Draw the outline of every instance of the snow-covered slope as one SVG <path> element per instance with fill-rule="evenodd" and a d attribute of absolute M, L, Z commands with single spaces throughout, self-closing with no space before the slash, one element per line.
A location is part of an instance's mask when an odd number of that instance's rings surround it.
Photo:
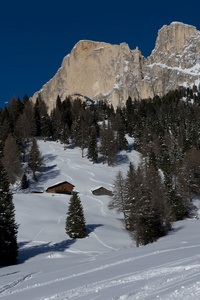
<path fill-rule="evenodd" d="M 90 299 L 122 299 L 200 299 L 200 249 L 199 232 L 200 220 L 196 219 L 182 221 L 174 224 L 174 228 L 167 236 L 160 239 L 155 243 L 142 247 L 136 248 L 135 244 L 123 227 L 122 216 L 108 210 L 107 205 L 109 201 L 109 196 L 94 196 L 90 191 L 101 185 L 111 190 L 115 176 L 119 169 L 126 173 L 128 166 L 128 162 L 133 161 L 137 166 L 139 159 L 138 153 L 133 151 L 120 153 L 116 166 L 110 167 L 100 164 L 93 164 L 85 158 L 81 158 L 81 150 L 69 148 L 63 151 L 63 146 L 55 142 L 47 142 L 39 141 L 39 145 L 44 157 L 45 165 L 44 171 L 37 184 L 32 183 L 31 188 L 35 191 L 47 188 L 48 186 L 63 180 L 69 181 L 75 185 L 75 189 L 79 194 L 83 206 L 89 234 L 88 238 L 77 240 L 69 238 L 65 233 L 65 221 L 70 196 L 57 194 L 21 192 L 16 190 L 14 194 L 14 200 L 16 211 L 16 220 L 19 225 L 18 241 L 19 245 L 19 260 L 18 265 L 0 268 L 0 298 L 11 299 L 39 300 Z M 197 198 L 195 203 L 198 207 L 200 202 Z"/>

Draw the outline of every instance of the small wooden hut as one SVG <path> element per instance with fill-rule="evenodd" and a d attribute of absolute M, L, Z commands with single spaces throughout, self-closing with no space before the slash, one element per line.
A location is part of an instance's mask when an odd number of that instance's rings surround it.
<path fill-rule="evenodd" d="M 46 191 L 48 193 L 53 193 L 68 194 L 72 194 L 73 192 L 74 185 L 66 181 L 62 182 L 61 182 L 47 188 Z"/>
<path fill-rule="evenodd" d="M 100 187 L 92 191 L 92 194 L 98 196 L 105 195 L 112 196 L 112 191 L 109 190 L 103 187 Z"/>

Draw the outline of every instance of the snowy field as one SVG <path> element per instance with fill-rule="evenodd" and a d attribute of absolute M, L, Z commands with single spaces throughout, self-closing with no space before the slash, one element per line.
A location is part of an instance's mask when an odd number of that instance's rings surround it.
<path fill-rule="evenodd" d="M 128 168 L 129 160 L 138 165 L 139 157 L 137 151 L 123 152 L 118 156 L 117 165 L 113 167 L 101 164 L 92 164 L 86 157 L 82 158 L 80 149 L 71 149 L 63 150 L 63 146 L 55 142 L 48 142 L 38 141 L 45 163 L 44 171 L 37 184 L 32 182 L 30 189 L 34 191 L 44 190 L 49 186 L 61 181 L 66 180 L 73 184 L 80 197 L 83 207 L 89 235 L 87 238 L 78 240 L 69 238 L 65 233 L 65 220 L 70 196 L 45 193 L 35 193 L 14 191 L 14 202 L 16 210 L 16 220 L 19 225 L 18 237 L 19 249 L 18 265 L 0 268 L 0 298 L 8 300 L 54 300 L 74 299 L 89 300 L 106 300 L 147 299 L 151 300 L 162 299 L 170 300 L 175 299 L 200 299 L 200 220 L 197 218 L 180 221 L 174 224 L 173 229 L 166 237 L 160 238 L 157 242 L 138 248 L 123 227 L 122 215 L 108 209 L 109 196 L 94 196 L 90 191 L 103 185 L 106 189 L 112 189 L 115 176 L 120 169 L 125 173 Z M 199 208 L 199 199 L 194 202 Z"/>

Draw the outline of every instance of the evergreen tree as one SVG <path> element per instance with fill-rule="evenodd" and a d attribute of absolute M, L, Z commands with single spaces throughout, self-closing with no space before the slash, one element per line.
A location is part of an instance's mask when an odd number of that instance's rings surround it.
<path fill-rule="evenodd" d="M 183 164 L 182 173 L 186 180 L 188 187 L 190 191 L 190 201 L 192 201 L 192 195 L 196 195 L 199 193 L 200 179 L 200 154 L 198 150 L 193 146 L 186 154 L 184 157 L 183 162 Z"/>
<path fill-rule="evenodd" d="M 51 115 L 52 123 L 52 131 L 54 139 L 59 139 L 61 134 L 62 129 L 61 114 L 61 109 L 60 111 L 59 106 L 55 106 L 57 107 L 52 111 Z M 61 106 L 61 103 L 60 104 Z"/>
<path fill-rule="evenodd" d="M 0 158 L 2 158 L 3 154 L 4 143 L 0 138 Z"/>
<path fill-rule="evenodd" d="M 27 94 L 25 94 L 22 101 L 24 105 L 27 105 L 25 104 L 29 102 L 29 98 Z"/>
<path fill-rule="evenodd" d="M 97 143 L 96 138 L 96 130 L 94 126 L 92 128 L 91 134 L 89 138 L 88 151 L 87 157 L 93 161 L 93 163 L 97 161 L 98 155 Z"/>
<path fill-rule="evenodd" d="M 56 105 L 56 109 L 58 109 L 61 113 L 62 107 L 62 105 L 61 100 L 59 95 L 57 96 Z"/>
<path fill-rule="evenodd" d="M 124 190 L 126 201 L 126 210 L 128 217 L 128 219 L 129 229 L 134 230 L 133 227 L 134 227 L 133 224 L 135 222 L 137 213 L 136 200 L 136 192 L 138 188 L 138 181 L 140 178 L 140 176 L 137 176 L 136 173 L 137 173 L 135 169 L 133 164 L 130 161 L 128 172 L 127 170 L 127 175 L 125 179 L 125 183 Z M 133 218 L 133 214 L 135 213 L 135 215 Z M 131 212 L 131 216 L 130 218 L 130 214 Z M 133 223 L 133 219 L 135 219 L 134 221 Z"/>
<path fill-rule="evenodd" d="M 70 98 L 68 98 L 70 97 L 66 98 L 66 100 L 61 103 L 61 106 L 60 104 L 60 100 L 57 101 L 57 105 L 56 108 L 59 108 L 61 111 L 61 119 L 62 123 L 67 123 L 69 130 L 71 130 L 72 123 L 73 121 L 72 106 Z"/>
<path fill-rule="evenodd" d="M 75 145 L 76 146 L 81 146 L 82 137 L 81 136 L 81 119 L 79 115 L 74 121 L 72 125 L 71 132 L 72 130 L 72 138 Z"/>
<path fill-rule="evenodd" d="M 34 117 L 33 106 L 33 105 L 31 102 L 27 101 L 24 106 L 24 108 L 23 112 L 19 117 L 15 125 L 14 133 L 18 138 L 21 144 L 21 149 L 23 153 L 23 162 L 25 162 L 27 146 L 27 142 L 28 142 L 30 138 L 34 136 L 36 132 L 36 125 Z"/>
<path fill-rule="evenodd" d="M 18 230 L 17 225 L 15 222 L 15 210 L 14 205 L 12 199 L 12 194 L 9 189 L 9 183 L 7 175 L 5 169 L 0 161 L 0 265 L 8 265 L 15 264 L 17 260 L 18 251 L 17 240 L 17 232 Z"/>
<path fill-rule="evenodd" d="M 20 106 L 19 103 L 21 103 L 19 99 L 19 101 L 16 100 L 15 96 L 14 96 L 8 106 L 8 110 L 10 118 L 10 125 L 12 130 L 13 130 L 15 123 L 17 119 L 21 112 L 22 111 Z"/>
<path fill-rule="evenodd" d="M 131 97 L 129 96 L 127 101 L 126 102 L 125 114 L 126 124 L 126 129 L 130 136 L 133 136 L 134 132 L 134 126 L 135 118 L 134 107 Z"/>
<path fill-rule="evenodd" d="M 164 235 L 167 231 L 171 229 L 171 210 L 169 204 L 169 200 L 165 192 L 164 186 L 157 170 L 152 165 L 148 166 L 146 162 L 140 164 L 136 172 L 131 162 L 125 180 L 119 172 L 115 182 L 114 196 L 109 205 L 110 209 L 116 208 L 118 212 L 123 212 L 126 226 L 134 236 L 136 242 L 136 246 L 143 245 L 156 241 L 159 237 Z"/>
<path fill-rule="evenodd" d="M 99 151 L 101 155 L 102 154 L 103 163 L 105 163 L 105 162 L 107 155 L 107 149 L 106 134 L 106 126 L 105 121 L 104 121 L 100 130 L 100 147 Z"/>
<path fill-rule="evenodd" d="M 0 138 L 2 141 L 6 141 L 5 140 L 7 137 L 10 132 L 11 134 L 11 130 L 9 118 L 5 117 L 5 116 L 3 112 L 2 121 L 1 119 L 0 134 Z M 7 110 L 7 106 L 4 111 L 5 112 Z"/>
<path fill-rule="evenodd" d="M 143 188 L 144 176 L 142 168 L 140 164 L 136 172 L 132 167 L 132 165 L 130 165 L 129 170 L 127 174 L 126 185 L 126 192 L 128 197 L 129 207 L 130 205 L 129 222 L 130 230 L 133 234 L 136 242 L 136 245 L 138 248 L 141 242 L 141 236 L 140 231 L 141 227 L 140 222 L 140 218 L 142 215 L 143 211 L 142 204 L 141 205 L 143 198 Z"/>
<path fill-rule="evenodd" d="M 61 143 L 65 144 L 64 145 L 64 147 L 65 149 L 65 145 L 68 144 L 69 144 L 69 129 L 67 123 L 63 123 L 62 126 L 61 132 L 60 133 L 60 137 Z"/>
<path fill-rule="evenodd" d="M 114 124 L 115 124 L 114 128 L 112 128 L 116 131 L 116 135 L 117 149 L 120 150 L 124 150 L 122 149 L 128 150 L 128 143 L 125 137 L 125 127 L 122 116 L 118 113 L 115 116 Z"/>
<path fill-rule="evenodd" d="M 51 125 L 47 110 L 47 107 L 45 103 L 42 99 L 40 94 L 39 94 L 35 104 L 34 107 L 34 116 L 36 127 L 36 136 L 39 136 L 43 133 L 40 131 L 44 130 L 43 131 L 44 136 L 48 136 L 50 130 L 52 129 L 49 129 Z"/>
<path fill-rule="evenodd" d="M 171 229 L 171 213 L 167 197 L 165 193 L 164 187 L 162 183 L 159 175 L 155 168 L 152 166 L 143 165 L 142 168 L 142 184 L 138 185 L 135 190 L 132 191 L 134 195 L 134 200 L 135 204 L 132 208 L 130 218 L 131 227 L 134 231 L 136 239 L 136 244 L 139 245 L 139 244 L 144 245 L 156 241 L 159 237 L 164 235 L 167 231 Z"/>
<path fill-rule="evenodd" d="M 39 100 L 37 97 L 36 102 L 34 106 L 34 116 L 36 127 L 36 136 L 40 136 L 41 134 L 41 119 L 39 105 Z"/>
<path fill-rule="evenodd" d="M 105 124 L 105 122 L 104 122 L 100 132 L 100 145 L 101 143 L 100 149 L 100 153 L 101 153 L 103 157 L 103 161 L 104 163 L 107 157 L 107 161 L 108 165 L 113 165 L 115 161 L 117 146 L 117 145 L 115 137 L 114 132 L 110 124 L 109 123 L 107 127 Z"/>
<path fill-rule="evenodd" d="M 21 160 L 19 148 L 15 140 L 12 136 L 13 135 L 9 134 L 7 140 L 6 138 L 5 144 L 3 150 L 3 155 L 2 162 L 3 164 L 9 179 L 9 183 L 13 184 L 18 178 L 19 177 L 21 178 L 22 171 L 21 166 Z"/>
<path fill-rule="evenodd" d="M 26 174 L 27 173 L 24 173 L 21 181 L 21 189 L 27 189 L 29 185 L 28 180 Z"/>
<path fill-rule="evenodd" d="M 66 234 L 67 234 L 72 238 L 83 238 L 87 236 L 86 225 L 83 209 L 79 196 L 74 192 L 71 198 L 70 199 L 68 211 L 66 221 L 66 227 L 65 225 Z"/>
<path fill-rule="evenodd" d="M 88 144 L 89 134 L 89 130 L 91 126 L 91 124 L 89 124 L 89 117 L 85 110 L 84 111 L 82 107 L 80 110 L 79 108 L 79 114 L 75 119 L 72 126 L 72 137 L 75 144 L 75 146 L 77 146 L 81 147 L 82 153 L 82 158 L 84 149 Z"/>
<path fill-rule="evenodd" d="M 125 179 L 124 179 L 122 174 L 121 171 L 119 171 L 114 182 L 114 188 L 113 192 L 114 196 L 113 197 L 109 203 L 108 208 L 111 209 L 117 209 L 115 210 L 119 213 L 122 212 L 124 216 L 125 228 L 127 229 L 129 228 L 128 223 L 128 217 L 127 204 L 127 200 L 125 192 Z"/>
<path fill-rule="evenodd" d="M 47 113 L 41 116 L 41 135 L 45 138 L 43 139 L 48 138 L 52 135 L 52 124 L 50 116 Z"/>
<path fill-rule="evenodd" d="M 28 164 L 31 169 L 32 169 L 33 173 L 33 178 L 36 182 L 37 180 L 36 174 L 36 170 L 40 167 L 41 167 L 42 163 L 42 159 L 37 142 L 35 138 L 32 139 L 32 145 L 29 154 L 29 162 Z"/>

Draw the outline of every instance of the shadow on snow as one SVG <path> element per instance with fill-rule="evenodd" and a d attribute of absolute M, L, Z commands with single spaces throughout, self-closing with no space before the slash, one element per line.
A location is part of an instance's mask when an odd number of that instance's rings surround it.
<path fill-rule="evenodd" d="M 44 163 L 48 163 L 54 161 L 56 159 L 57 155 L 48 154 L 44 154 L 46 155 L 43 155 L 43 161 Z"/>
<path fill-rule="evenodd" d="M 103 226 L 102 224 L 87 224 L 86 227 L 87 233 L 89 234 L 94 231 L 95 231 L 96 228 Z"/>
<path fill-rule="evenodd" d="M 56 164 L 51 166 L 45 167 L 43 169 L 43 173 L 41 173 L 39 180 L 40 183 L 46 181 L 48 179 L 53 179 L 60 175 L 60 170 L 58 169 L 56 170 L 55 168 L 58 166 Z"/>
<path fill-rule="evenodd" d="M 28 244 L 33 241 L 27 241 L 18 243 L 19 251 L 18 256 L 18 260 L 17 264 L 21 264 L 30 259 L 34 257 L 43 253 L 58 252 L 63 252 L 67 249 L 70 248 L 71 245 L 75 243 L 77 239 L 75 238 L 70 238 L 72 239 L 67 239 L 59 243 L 52 244 L 52 242 L 44 243 L 39 244 L 34 246 L 28 246 Z M 103 226 L 102 224 L 89 224 L 85 226 L 89 235 L 92 232 L 97 228 Z"/>
<path fill-rule="evenodd" d="M 43 253 L 56 252 L 63 252 L 68 248 L 74 243 L 75 243 L 76 239 L 68 239 L 59 243 L 53 244 L 51 244 L 51 242 L 46 243 L 24 248 L 22 248 L 31 242 L 31 241 L 24 242 L 20 242 L 18 245 L 19 249 L 18 260 L 18 264 L 24 263 L 26 261 L 34 257 Z"/>

